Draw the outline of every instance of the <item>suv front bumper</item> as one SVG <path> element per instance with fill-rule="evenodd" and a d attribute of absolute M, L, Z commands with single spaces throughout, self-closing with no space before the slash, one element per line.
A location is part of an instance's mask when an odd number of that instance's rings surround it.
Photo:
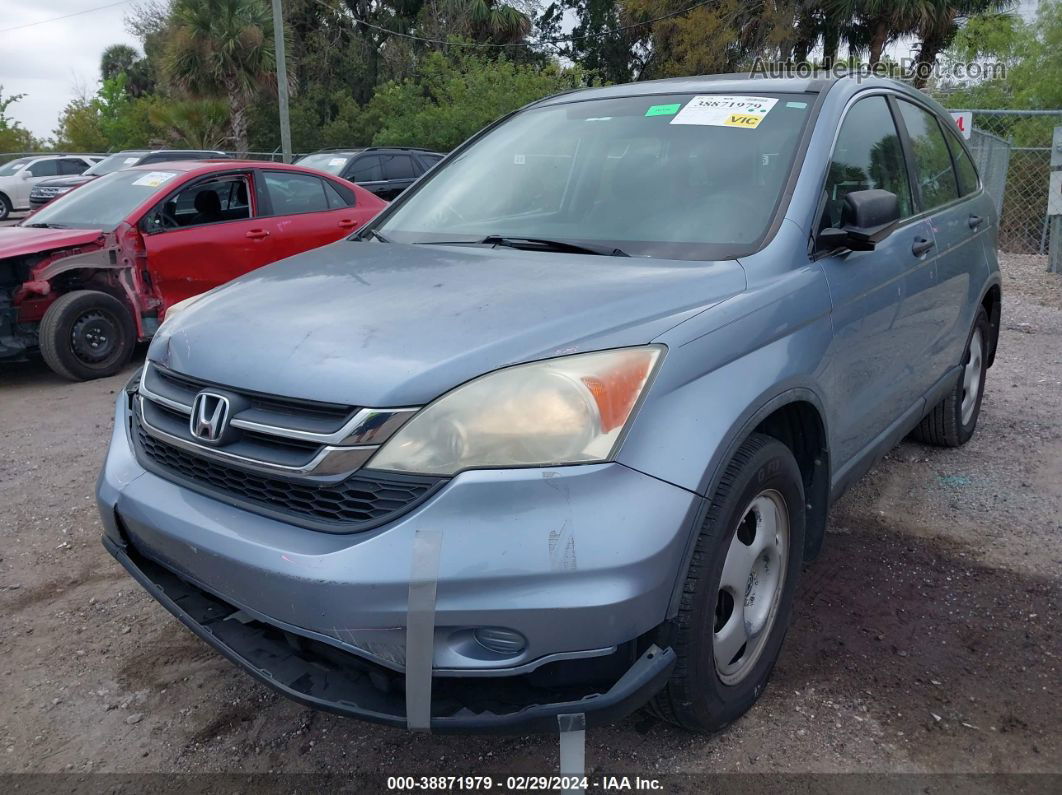
<path fill-rule="evenodd" d="M 294 698 L 317 707 L 405 726 L 404 699 L 401 695 L 413 537 L 418 527 L 429 527 L 442 534 L 434 622 L 433 730 L 556 729 L 554 715 L 575 712 L 597 713 L 595 720 L 613 720 L 639 707 L 664 685 L 675 659 L 671 649 L 645 648 L 625 673 L 574 690 L 564 682 L 540 692 L 540 702 L 510 695 L 472 707 L 459 690 L 522 687 L 537 674 L 559 673 L 564 664 L 590 664 L 599 656 L 612 670 L 641 637 L 665 621 L 701 497 L 618 464 L 538 469 L 466 472 L 452 479 L 427 501 L 384 527 L 347 535 L 315 532 L 268 518 L 185 489 L 140 467 L 130 446 L 127 395 L 119 395 L 114 433 L 97 492 L 107 548 L 154 597 L 197 634 L 257 677 Z M 524 638 L 524 648 L 515 653 L 494 653 L 472 639 L 475 628 L 503 628 Z M 324 686 L 311 674 L 337 655 L 340 671 Z"/>

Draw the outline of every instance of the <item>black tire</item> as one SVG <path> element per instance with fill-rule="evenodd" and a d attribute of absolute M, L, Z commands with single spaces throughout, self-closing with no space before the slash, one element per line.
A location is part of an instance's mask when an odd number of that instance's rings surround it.
<path fill-rule="evenodd" d="M 674 671 L 666 687 L 657 695 L 649 708 L 658 716 L 691 731 L 718 732 L 746 712 L 760 696 L 773 669 L 786 634 L 802 560 L 805 521 L 803 485 L 800 470 L 789 448 L 772 437 L 754 433 L 744 442 L 728 464 L 702 524 L 683 589 L 678 616 L 663 630 L 665 643 L 670 644 L 678 657 Z M 773 621 L 762 629 L 763 641 L 747 640 L 747 644 L 759 644 L 759 650 L 744 663 L 748 667 L 739 680 L 727 682 L 718 668 L 714 647 L 721 607 L 726 599 L 721 584 L 724 565 L 732 542 L 751 514 L 754 500 L 769 492 L 783 496 L 790 531 L 784 563 L 779 559 L 778 570 L 785 575 L 776 590 L 777 598 Z M 752 590 L 754 578 L 751 574 L 744 598 L 747 607 Z M 746 644 L 732 662 L 749 652 Z"/>
<path fill-rule="evenodd" d="M 8 219 L 13 209 L 10 201 L 6 195 L 0 193 L 0 221 L 4 221 Z"/>
<path fill-rule="evenodd" d="M 119 372 L 129 360 L 134 350 L 136 339 L 135 323 L 127 307 L 116 298 L 106 293 L 88 290 L 80 290 L 61 295 L 46 311 L 39 327 L 39 347 L 46 364 L 56 373 L 71 380 L 81 381 L 108 376 Z"/>
<path fill-rule="evenodd" d="M 929 412 L 912 432 L 910 437 L 922 443 L 944 447 L 957 447 L 966 443 L 975 431 L 984 392 L 985 378 L 989 356 L 990 324 L 984 308 L 978 308 L 973 327 L 970 332 L 961 363 L 962 368 L 951 391 Z M 973 355 L 977 355 L 976 394 L 964 419 L 964 404 L 968 389 L 967 372 Z M 973 350 L 974 340 L 979 339 L 979 354 Z"/>

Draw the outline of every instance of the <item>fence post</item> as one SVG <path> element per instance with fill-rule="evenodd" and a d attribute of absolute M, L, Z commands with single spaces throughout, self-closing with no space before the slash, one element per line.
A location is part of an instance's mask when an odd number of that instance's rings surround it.
<path fill-rule="evenodd" d="M 1050 177 L 1047 213 L 1050 220 L 1050 235 L 1048 265 L 1048 271 L 1055 273 L 1062 273 L 1062 125 L 1054 127 L 1050 160 Z"/>

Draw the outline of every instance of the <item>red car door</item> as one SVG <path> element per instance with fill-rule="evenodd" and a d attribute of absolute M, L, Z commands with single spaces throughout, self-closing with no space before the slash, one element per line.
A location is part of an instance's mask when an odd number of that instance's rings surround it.
<path fill-rule="evenodd" d="M 149 273 L 166 308 L 184 299 L 201 293 L 279 258 L 269 229 L 263 227 L 256 208 L 253 172 L 249 170 L 202 176 L 183 185 L 150 210 L 141 223 Z"/>
<path fill-rule="evenodd" d="M 260 171 L 258 200 L 263 212 L 270 214 L 263 224 L 270 232 L 277 259 L 286 257 L 339 240 L 359 228 L 386 206 L 386 202 L 368 192 L 344 181 L 327 178 L 308 171 L 289 169 L 264 169 Z"/>

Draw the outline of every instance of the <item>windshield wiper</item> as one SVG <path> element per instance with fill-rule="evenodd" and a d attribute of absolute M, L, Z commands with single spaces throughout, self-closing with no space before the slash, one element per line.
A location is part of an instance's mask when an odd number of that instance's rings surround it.
<path fill-rule="evenodd" d="M 56 224 L 44 223 L 25 223 L 21 225 L 25 227 L 40 228 L 55 228 L 53 229 L 65 228 L 64 226 Z"/>
<path fill-rule="evenodd" d="M 365 240 L 372 237 L 383 243 L 389 243 L 393 242 L 374 229 L 363 229 L 356 237 L 357 240 Z"/>
<path fill-rule="evenodd" d="M 503 246 L 526 250 L 538 250 L 590 254 L 595 255 L 628 257 L 629 255 L 621 249 L 608 245 L 593 245 L 562 240 L 531 237 L 520 237 L 489 235 L 478 241 L 478 244 Z"/>

